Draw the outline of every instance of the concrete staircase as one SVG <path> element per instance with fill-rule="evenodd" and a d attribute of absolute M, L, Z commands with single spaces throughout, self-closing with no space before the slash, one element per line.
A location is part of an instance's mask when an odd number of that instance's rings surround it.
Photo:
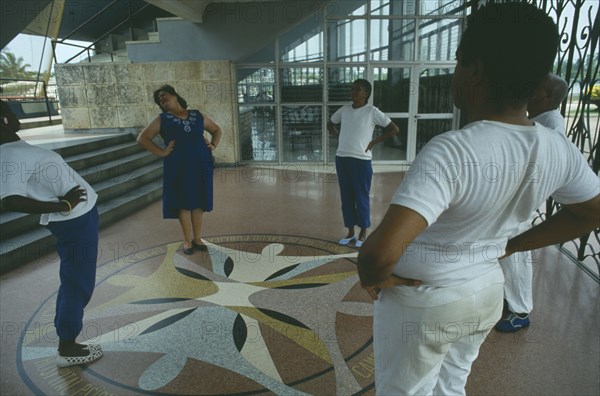
<path fill-rule="evenodd" d="M 100 217 L 100 228 L 109 225 L 161 198 L 162 194 L 162 161 L 157 157 L 142 149 L 135 141 L 135 137 L 130 134 L 122 134 L 55 149 L 67 162 L 75 170 L 87 180 L 99 195 L 98 206 Z M 0 274 L 55 251 L 54 239 L 47 229 L 39 225 L 39 216 L 12 212 L 0 213 Z"/>

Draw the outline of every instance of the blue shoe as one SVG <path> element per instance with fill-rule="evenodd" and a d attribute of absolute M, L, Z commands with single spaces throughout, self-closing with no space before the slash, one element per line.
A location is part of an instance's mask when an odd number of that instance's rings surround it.
<path fill-rule="evenodd" d="M 529 316 L 528 313 L 525 317 L 521 317 L 514 313 L 509 313 L 506 317 L 496 324 L 495 328 L 497 331 L 509 333 L 516 332 L 520 330 L 529 326 L 530 324 Z"/>

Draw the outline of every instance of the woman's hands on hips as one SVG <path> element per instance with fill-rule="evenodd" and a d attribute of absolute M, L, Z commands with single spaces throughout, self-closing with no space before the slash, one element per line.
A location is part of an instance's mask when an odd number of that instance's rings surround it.
<path fill-rule="evenodd" d="M 208 148 L 208 149 L 212 151 L 216 149 L 216 145 L 215 145 L 205 137 L 204 140 Z"/>
<path fill-rule="evenodd" d="M 170 141 L 168 145 L 163 149 L 163 153 L 162 157 L 164 158 L 170 155 L 174 149 L 175 143 L 175 141 L 173 140 L 171 141 Z"/>
<path fill-rule="evenodd" d="M 87 193 L 79 184 L 71 189 L 60 199 L 63 200 L 67 200 L 72 208 L 76 207 L 79 203 L 87 200 Z"/>

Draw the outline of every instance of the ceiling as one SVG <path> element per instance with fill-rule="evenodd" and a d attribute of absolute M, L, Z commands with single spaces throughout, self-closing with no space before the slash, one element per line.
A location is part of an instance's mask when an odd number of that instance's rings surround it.
<path fill-rule="evenodd" d="M 19 33 L 42 35 L 53 31 L 55 27 L 48 21 L 56 21 L 62 1 L 64 10 L 60 22 L 60 26 L 56 25 L 58 32 L 58 38 L 93 42 L 103 36 L 113 27 L 118 26 L 115 32 L 121 34 L 130 29 L 141 29 L 149 32 L 154 30 L 153 24 L 156 18 L 177 16 L 195 23 L 202 23 L 206 20 L 205 9 L 212 3 L 272 3 L 281 0 L 264 0 L 259 2 L 251 0 L 54 0 L 1 0 L 0 5 L 1 13 L 3 22 L 0 29 L 0 47 L 3 48 Z"/>

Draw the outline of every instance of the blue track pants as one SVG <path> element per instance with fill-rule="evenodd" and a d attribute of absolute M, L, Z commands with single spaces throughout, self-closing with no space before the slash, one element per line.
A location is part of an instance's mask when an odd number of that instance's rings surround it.
<path fill-rule="evenodd" d="M 371 226 L 370 217 L 370 205 L 369 196 L 373 172 L 371 162 L 371 160 L 365 160 L 349 157 L 342 157 L 336 156 L 336 169 L 340 190 L 342 205 L 342 212 L 345 227 L 351 228 L 357 225 L 362 228 L 367 228 Z"/>
<path fill-rule="evenodd" d="M 60 285 L 57 296 L 56 304 L 55 325 L 58 336 L 62 340 L 75 340 L 83 328 L 83 316 L 84 308 L 91 298 L 95 284 L 98 247 L 98 215 L 97 208 L 95 207 L 87 213 L 74 219 L 49 223 L 47 227 L 52 233 L 56 240 L 57 249 L 60 259 Z"/>

